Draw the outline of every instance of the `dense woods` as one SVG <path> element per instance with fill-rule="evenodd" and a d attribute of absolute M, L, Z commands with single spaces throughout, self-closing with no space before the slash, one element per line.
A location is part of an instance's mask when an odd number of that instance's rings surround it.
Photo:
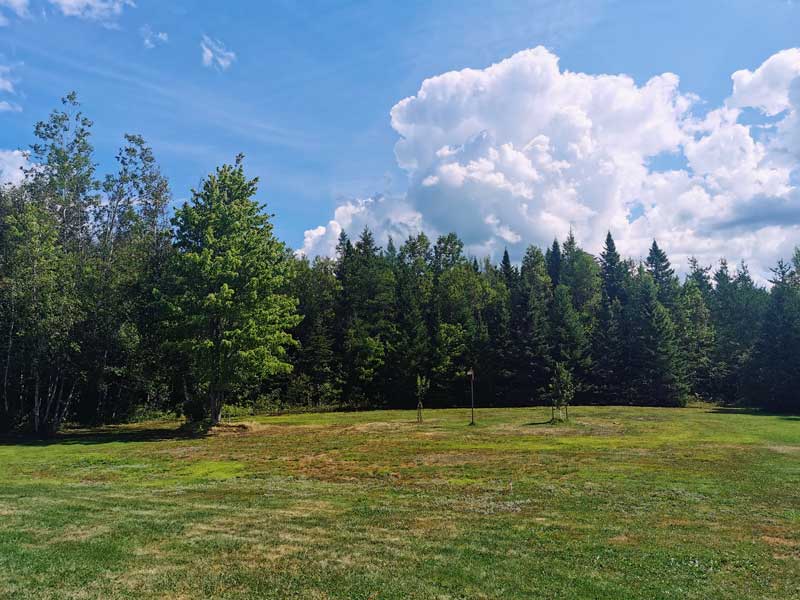
<path fill-rule="evenodd" d="M 173 210 L 169 187 L 147 143 L 140 136 L 126 135 L 115 172 L 100 179 L 93 157 L 90 120 L 83 115 L 73 93 L 45 122 L 38 123 L 23 183 L 0 188 L 0 428 L 52 433 L 67 421 L 92 424 L 125 420 L 147 410 L 182 412 L 191 418 L 218 420 L 225 405 L 371 408 L 460 405 L 467 400 L 467 370 L 474 367 L 477 399 L 485 405 L 543 404 L 553 383 L 568 378 L 577 403 L 684 405 L 692 397 L 785 410 L 800 410 L 800 252 L 773 267 L 769 288 L 756 284 L 744 264 L 732 269 L 724 259 L 712 267 L 694 261 L 682 282 L 655 241 L 644 264 L 620 257 L 610 232 L 599 257 L 582 250 L 573 234 L 544 250 L 530 245 L 518 266 L 504 253 L 500 262 L 465 255 L 463 244 L 454 232 L 431 240 L 423 233 L 379 247 L 371 231 L 341 233 L 335 258 L 299 258 L 274 236 L 269 215 L 257 200 L 257 181 L 246 177 L 241 157 L 207 177 L 184 205 Z"/>

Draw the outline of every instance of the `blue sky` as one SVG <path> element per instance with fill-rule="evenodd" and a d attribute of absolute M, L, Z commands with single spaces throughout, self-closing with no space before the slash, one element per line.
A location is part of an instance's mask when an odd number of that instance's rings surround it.
<path fill-rule="evenodd" d="M 731 93 L 731 74 L 740 69 L 753 70 L 778 51 L 798 45 L 800 5 L 784 0 L 697 2 L 626 1 L 412 2 L 201 2 L 136 0 L 135 5 L 114 0 L 0 0 L 5 26 L 0 27 L 0 63 L 9 69 L 14 92 L 2 97 L 22 110 L 0 112 L 0 149 L 25 148 L 31 141 L 32 124 L 45 116 L 65 92 L 76 89 L 88 115 L 95 119 L 95 143 L 101 168 L 108 169 L 124 132 L 140 133 L 151 142 L 179 200 L 214 166 L 245 152 L 249 172 L 262 178 L 261 195 L 275 214 L 279 235 L 295 248 L 303 245 L 303 232 L 331 219 L 334 209 L 350 198 L 364 198 L 377 193 L 401 197 L 411 184 L 409 172 L 399 167 L 393 149 L 399 137 L 390 120 L 390 110 L 401 99 L 416 95 L 424 79 L 467 67 L 483 69 L 520 51 L 542 45 L 559 58 L 560 69 L 589 74 L 628 74 L 640 86 L 656 75 L 669 71 L 680 76 L 680 92 L 699 97 L 693 111 L 699 115 L 722 104 Z M 202 40 L 236 54 L 227 67 L 203 64 Z M 648 163 L 683 164 L 683 157 L 666 153 Z"/>

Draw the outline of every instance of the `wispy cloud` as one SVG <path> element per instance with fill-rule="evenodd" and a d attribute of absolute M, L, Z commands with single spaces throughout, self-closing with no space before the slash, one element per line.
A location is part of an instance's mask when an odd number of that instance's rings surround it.
<path fill-rule="evenodd" d="M 223 71 L 228 69 L 237 58 L 235 52 L 228 49 L 220 40 L 212 38 L 204 34 L 200 45 L 202 54 L 201 55 L 203 65 L 207 67 L 213 67 Z"/>
<path fill-rule="evenodd" d="M 15 91 L 14 85 L 11 79 L 11 68 L 7 66 L 0 65 L 0 92 L 10 93 L 14 93 Z"/>
<path fill-rule="evenodd" d="M 15 94 L 16 92 L 15 85 L 12 76 L 12 71 L 11 67 L 4 65 L 0 65 L 0 94 Z M 0 113 L 7 112 L 21 112 L 22 108 L 19 104 L 8 100 L 0 99 Z"/>
<path fill-rule="evenodd" d="M 82 19 L 107 23 L 112 22 L 121 15 L 125 7 L 135 7 L 133 0 L 49 0 L 52 5 L 59 9 L 64 16 L 77 17 Z"/>
<path fill-rule="evenodd" d="M 165 78 L 158 71 L 127 61 L 115 61 L 106 56 L 93 61 L 74 57 L 65 52 L 48 52 L 32 41 L 23 41 L 17 44 L 30 54 L 59 68 L 45 68 L 38 66 L 39 60 L 27 66 L 27 70 L 32 78 L 44 81 L 59 89 L 69 89 L 77 72 L 123 85 L 130 89 L 144 92 L 145 101 L 153 105 L 158 114 L 174 119 L 176 114 L 201 116 L 216 127 L 227 132 L 261 144 L 301 150 L 317 147 L 320 142 L 318 138 L 305 132 L 286 128 L 264 119 L 255 105 L 226 94 L 224 90 L 195 85 L 185 80 L 178 82 L 173 78 Z"/>
<path fill-rule="evenodd" d="M 22 112 L 22 107 L 18 104 L 6 101 L 0 101 L 0 113 L 5 112 Z"/>
<path fill-rule="evenodd" d="M 29 0 L 0 0 L 0 8 L 5 9 L 21 18 L 27 17 L 29 14 L 28 7 L 29 9 Z M 9 25 L 8 18 L 1 9 L 0 11 L 0 27 Z"/>
<path fill-rule="evenodd" d="M 144 48 L 151 49 L 169 42 L 169 35 L 165 32 L 155 32 L 149 25 L 145 25 L 140 28 L 140 35 L 142 36 Z"/>

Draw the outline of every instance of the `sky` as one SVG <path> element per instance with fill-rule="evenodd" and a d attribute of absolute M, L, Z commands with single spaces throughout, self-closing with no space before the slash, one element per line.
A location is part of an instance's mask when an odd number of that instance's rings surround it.
<path fill-rule="evenodd" d="M 15 180 L 35 122 L 44 118 L 73 89 L 92 120 L 99 171 L 110 172 L 124 133 L 140 133 L 150 142 L 171 184 L 175 202 L 183 202 L 209 171 L 244 152 L 247 172 L 260 178 L 259 197 L 275 215 L 276 233 L 293 248 L 311 255 L 331 253 L 342 228 L 355 236 L 366 225 L 384 242 L 390 234 L 397 242 L 421 229 L 432 235 L 457 231 L 471 254 L 498 257 L 505 247 L 518 260 L 528 244 L 546 245 L 572 228 L 582 246 L 596 253 L 610 229 L 623 253 L 639 259 L 655 237 L 681 270 L 693 255 L 709 265 L 726 255 L 733 263 L 744 258 L 761 281 L 778 257 L 789 257 L 800 240 L 800 49 L 800 3 L 785 0 L 725 1 L 568 0 L 395 2 L 75 0 L 0 0 L 0 180 Z"/>

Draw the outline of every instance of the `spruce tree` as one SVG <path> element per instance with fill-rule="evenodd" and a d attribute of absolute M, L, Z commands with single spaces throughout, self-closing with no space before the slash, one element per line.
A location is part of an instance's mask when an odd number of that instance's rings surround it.
<path fill-rule="evenodd" d="M 679 340 L 682 360 L 685 365 L 688 390 L 696 395 L 705 398 L 711 398 L 710 380 L 712 369 L 712 356 L 715 340 L 714 329 L 709 308 L 706 303 L 702 292 L 694 278 L 687 278 L 679 297 L 676 312 L 676 332 Z"/>
<path fill-rule="evenodd" d="M 589 365 L 589 358 L 588 353 L 589 347 L 587 337 L 579 315 L 574 308 L 570 291 L 566 286 L 560 285 L 555 288 L 550 314 L 550 325 L 552 356 L 553 363 L 564 363 L 576 376 L 579 388 L 585 383 L 584 378 Z"/>
<path fill-rule="evenodd" d="M 755 402 L 761 403 L 775 410 L 796 412 L 800 407 L 798 392 L 800 388 L 800 369 L 797 364 L 800 353 L 800 286 L 797 282 L 797 274 L 786 262 L 780 261 L 772 271 L 770 296 L 760 335 L 754 350 L 755 389 L 750 399 Z"/>
<path fill-rule="evenodd" d="M 558 286 L 560 282 L 562 263 L 562 254 L 560 245 L 557 239 L 554 239 L 553 243 L 547 251 L 545 256 L 547 265 L 547 270 L 552 284 L 554 288 Z"/>
<path fill-rule="evenodd" d="M 658 300 L 658 290 L 651 275 L 640 267 L 633 286 L 632 297 L 626 308 L 628 327 L 626 333 L 628 349 L 628 366 L 630 370 L 628 398 L 633 402 L 639 404 L 653 404 L 663 406 L 676 406 L 686 404 L 686 381 L 675 332 L 675 328 L 669 312 Z"/>
<path fill-rule="evenodd" d="M 617 251 L 615 243 L 610 232 L 608 232 L 606 238 L 603 251 L 600 256 L 600 260 L 602 284 L 602 289 L 608 301 L 611 302 L 618 300 L 624 304 L 626 290 L 627 268 Z"/>
<path fill-rule="evenodd" d="M 544 255 L 536 246 L 529 246 L 523 259 L 520 277 L 521 293 L 525 301 L 524 305 L 525 313 L 520 327 L 521 335 L 520 355 L 521 359 L 519 378 L 520 386 L 528 398 L 537 399 L 543 396 L 550 378 L 551 368 L 550 327 L 549 316 L 552 299 L 552 289 Z"/>
<path fill-rule="evenodd" d="M 679 291 L 679 284 L 666 253 L 660 248 L 654 239 L 646 261 L 647 270 L 652 277 L 657 289 L 659 302 L 669 310 L 674 311 Z"/>

